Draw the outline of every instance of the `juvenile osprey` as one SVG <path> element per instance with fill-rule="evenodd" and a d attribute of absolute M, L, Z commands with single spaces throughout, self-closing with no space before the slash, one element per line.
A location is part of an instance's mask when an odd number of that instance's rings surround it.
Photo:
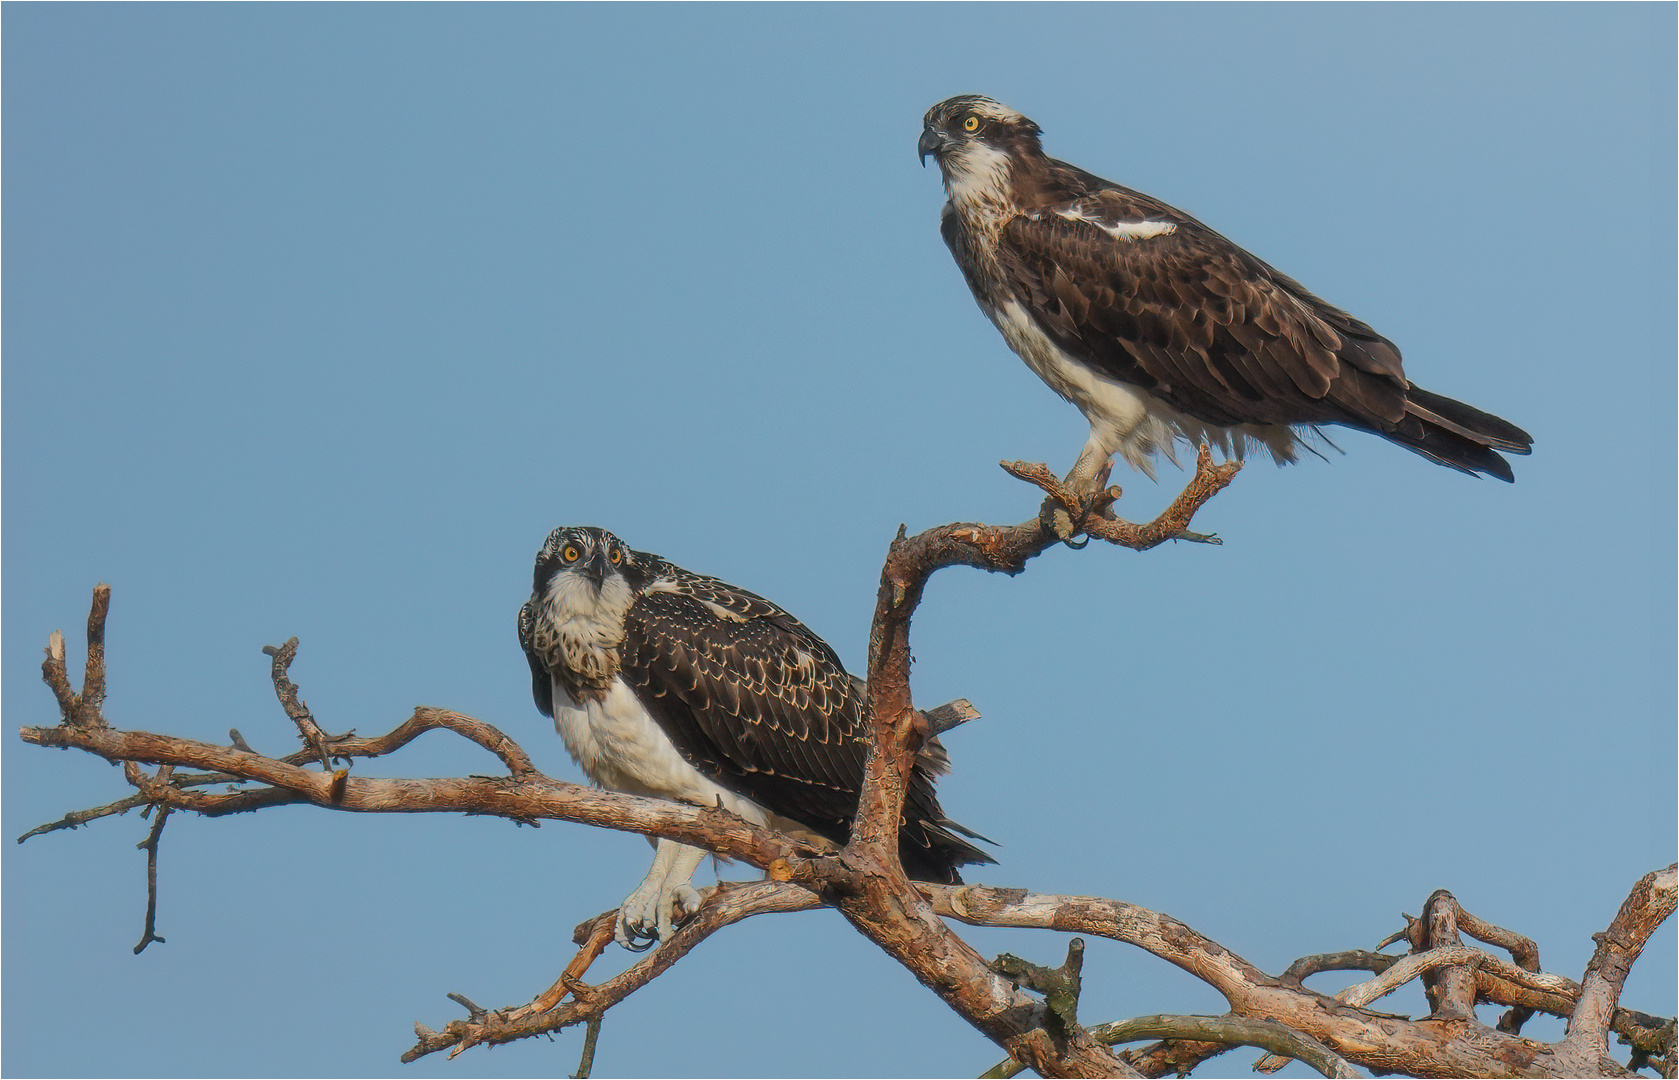
<path fill-rule="evenodd" d="M 627 547 L 613 535 L 595 527 L 562 527 L 551 533 L 535 560 L 533 594 L 519 613 L 518 634 L 529 663 L 536 706 L 553 720 L 571 755 L 593 782 L 610 790 L 713 806 L 719 801 L 737 816 L 818 841 L 845 844 L 857 807 L 869 737 L 869 711 L 860 682 L 847 673 L 829 646 L 787 612 L 757 595 Z M 958 865 L 995 861 L 955 834 L 976 835 L 945 819 L 934 791 L 934 777 L 949 768 L 942 746 L 932 737 L 918 756 L 908 783 L 899 855 L 910 879 L 959 884 Z M 673 924 L 700 905 L 689 879 L 707 853 L 701 849 L 659 838 L 651 872 L 620 908 L 616 937 L 626 947 L 669 937 Z"/>
<path fill-rule="evenodd" d="M 1281 463 L 1295 460 L 1296 428 L 1335 423 L 1371 432 L 1452 468 L 1514 480 L 1509 464 L 1495 451 L 1528 454 L 1530 435 L 1502 419 L 1409 384 L 1396 345 L 1187 215 L 1147 195 L 1119 186 L 1042 153 L 1037 124 L 987 97 L 959 95 L 928 111 L 917 149 L 937 159 L 948 196 L 940 230 L 977 301 L 1016 353 L 1052 388 L 1078 406 L 1091 424 L 1090 437 L 1067 480 L 1077 491 L 1095 493 L 1115 452 L 1152 477 L 1151 454 L 1173 451 L 1174 439 L 1210 443 L 1239 458 L 1256 442 Z"/>

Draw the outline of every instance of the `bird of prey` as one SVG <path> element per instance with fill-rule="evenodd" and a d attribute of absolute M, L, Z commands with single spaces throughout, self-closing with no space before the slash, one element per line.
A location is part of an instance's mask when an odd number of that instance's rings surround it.
<path fill-rule="evenodd" d="M 1152 477 L 1152 455 L 1174 456 L 1174 441 L 1207 442 L 1240 459 L 1257 444 L 1282 464 L 1295 459 L 1299 433 L 1332 423 L 1369 431 L 1454 469 L 1514 480 L 1504 453 L 1529 454 L 1531 436 L 1503 419 L 1412 385 L 1403 372 L 1398 347 L 1364 324 L 1174 207 L 1043 154 L 1038 124 L 993 99 L 960 95 L 937 104 L 926 115 L 917 150 L 938 161 L 947 195 L 940 229 L 974 296 L 1013 350 L 1052 388 L 1079 407 L 1092 427 L 1066 485 L 1087 497 L 1101 488 L 1115 452 Z"/>
<path fill-rule="evenodd" d="M 611 533 L 592 526 L 555 529 L 536 556 L 532 596 L 519 612 L 518 633 L 530 667 L 535 705 L 554 722 L 570 754 L 594 783 L 614 791 L 715 806 L 825 846 L 845 844 L 857 809 L 868 745 L 870 713 L 861 681 L 849 675 L 828 645 L 786 611 L 760 596 L 628 547 Z M 958 865 L 995 861 L 961 837 L 981 838 L 942 816 L 933 781 L 949 764 L 937 738 L 930 738 L 912 767 L 900 831 L 900 860 L 910 879 L 959 884 Z M 620 908 L 615 938 L 631 949 L 665 938 L 700 902 L 689 881 L 706 852 L 659 838 L 651 871 Z"/>

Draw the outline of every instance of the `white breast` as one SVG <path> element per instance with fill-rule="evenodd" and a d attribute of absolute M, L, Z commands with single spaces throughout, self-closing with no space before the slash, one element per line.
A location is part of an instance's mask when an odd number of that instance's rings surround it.
<path fill-rule="evenodd" d="M 760 806 L 712 782 L 684 760 L 671 741 L 622 680 L 615 678 L 604 699 L 577 703 L 557 679 L 552 682 L 555 726 L 571 756 L 593 782 L 610 790 L 713 806 L 720 797 L 727 810 L 761 825 L 767 818 Z"/>
<path fill-rule="evenodd" d="M 1285 426 L 1241 425 L 1227 429 L 1209 425 L 1185 415 L 1142 388 L 1112 379 L 1065 352 L 1045 333 L 1019 303 L 1011 300 L 999 307 L 986 306 L 986 312 L 1010 346 L 1046 384 L 1079 408 L 1091 425 L 1088 452 L 1123 456 L 1130 465 L 1153 478 L 1152 455 L 1163 453 L 1176 464 L 1175 444 L 1180 438 L 1192 447 L 1204 441 L 1230 455 L 1243 458 L 1252 444 L 1262 445 L 1280 462 L 1294 461 L 1294 434 Z"/>

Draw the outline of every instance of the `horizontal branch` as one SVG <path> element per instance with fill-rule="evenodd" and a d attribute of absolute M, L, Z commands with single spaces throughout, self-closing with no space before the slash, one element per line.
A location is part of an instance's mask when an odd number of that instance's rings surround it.
<path fill-rule="evenodd" d="M 779 859 L 790 862 L 815 852 L 778 833 L 754 826 L 724 811 L 621 794 L 554 780 L 532 770 L 522 777 L 479 777 L 427 779 L 343 778 L 246 751 L 191 740 L 108 728 L 59 727 L 21 729 L 22 739 L 40 746 L 81 749 L 109 760 L 208 769 L 283 789 L 314 805 L 347 812 L 410 813 L 449 811 L 504 817 L 520 822 L 550 819 L 665 837 L 764 867 Z M 376 744 L 381 744 L 437 726 L 458 730 L 462 716 L 440 710 L 424 711 Z M 181 809 L 197 810 L 196 794 L 167 787 L 157 790 L 157 800 Z M 334 743 L 334 753 L 353 743 Z M 495 730 L 474 720 L 477 729 Z"/>

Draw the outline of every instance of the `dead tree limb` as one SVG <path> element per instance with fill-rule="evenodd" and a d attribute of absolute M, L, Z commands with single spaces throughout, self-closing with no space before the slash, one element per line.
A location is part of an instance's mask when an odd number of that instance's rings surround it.
<path fill-rule="evenodd" d="M 148 899 L 142 937 L 139 943 L 134 946 L 133 952 L 138 955 L 153 941 L 165 944 L 165 939 L 155 933 L 157 905 L 157 867 L 158 847 L 164 825 L 170 813 L 168 805 L 158 809 L 147 839 L 139 844 L 139 848 L 147 853 L 147 875 Z"/>
<path fill-rule="evenodd" d="M 1223 543 L 1214 535 L 1189 532 L 1187 527 L 1202 506 L 1232 481 L 1243 465 L 1239 460 L 1213 465 L 1209 447 L 1203 443 L 1197 450 L 1197 468 L 1188 485 L 1156 519 L 1142 526 L 1114 517 L 1111 507 L 1123 495 L 1119 486 L 1108 487 L 1087 505 L 1042 464 L 1014 461 L 1000 463 L 1006 472 L 1045 491 L 1048 497 L 1039 515 L 1044 530 L 1059 540 L 1069 540 L 1080 533 L 1141 552 L 1172 539 L 1214 544 Z M 1100 482 L 1106 482 L 1105 471 Z"/>
<path fill-rule="evenodd" d="M 1337 1078 L 1356 1078 L 1361 1076 L 1346 1060 L 1317 1041 L 1275 1021 L 1231 1016 L 1156 1015 L 1098 1025 L 1089 1030 L 1094 1037 L 1109 1045 L 1146 1039 L 1163 1039 L 1178 1043 L 1193 1043 L 1222 1051 L 1241 1046 L 1259 1047 L 1305 1061 L 1323 1076 Z M 1018 1075 L 1025 1066 L 1010 1058 L 982 1074 L 982 1078 L 1006 1078 Z"/>
<path fill-rule="evenodd" d="M 868 690 L 877 723 L 850 844 L 825 851 L 714 809 L 642 799 L 555 781 L 534 769 L 524 751 L 492 726 L 459 713 L 423 708 L 387 735 L 369 739 L 302 729 L 308 748 L 286 758 L 265 757 L 234 736 L 231 747 L 111 728 L 103 718 L 106 588 L 97 589 L 88 628 L 89 656 L 81 694 L 70 688 L 61 636 L 55 634 L 42 672 L 61 709 L 57 727 L 22 729 L 25 742 L 82 750 L 123 764 L 139 804 L 216 816 L 298 801 L 346 812 L 459 812 L 500 816 L 521 824 L 560 820 L 674 839 L 762 869 L 771 880 L 712 889 L 695 917 L 657 950 L 614 978 L 590 986 L 581 979 L 605 945 L 612 913 L 586 925 L 579 952 L 553 986 L 524 1006 L 488 1011 L 455 994 L 469 1014 L 438 1033 L 420 1026 L 405 1060 L 542 1034 L 580 1023 L 595 1031 L 605 1011 L 658 976 L 714 932 L 750 916 L 830 905 L 1015 1060 L 1047 1076 L 1158 1075 L 1173 1060 L 1203 1059 L 1237 1041 L 1287 1031 L 1288 1039 L 1262 1045 L 1313 1057 L 1334 1071 L 1336 1058 L 1377 1071 L 1430 1075 L 1620 1075 L 1625 1071 L 1605 1053 L 1606 1032 L 1626 1025 L 1617 1000 L 1626 974 L 1652 930 L 1673 911 L 1674 867 L 1648 876 L 1622 907 L 1579 986 L 1497 957 L 1455 941 L 1455 931 L 1482 936 L 1449 894 L 1437 893 L 1424 917 L 1427 947 L 1390 964 L 1358 957 L 1377 977 L 1330 998 L 1301 985 L 1326 960 L 1302 961 L 1277 979 L 1165 914 L 1102 898 L 1041 896 L 1018 890 L 910 884 L 898 864 L 896 834 L 909 762 L 937 724 L 913 705 L 909 682 L 909 624 L 932 572 L 960 564 L 1010 574 L 1064 538 L 1041 516 L 1020 526 L 950 525 L 894 540 L 883 569 L 869 651 Z M 999 975 L 951 927 L 951 920 L 981 926 L 1038 927 L 1123 941 L 1181 967 L 1226 996 L 1229 1017 L 1154 1019 L 1171 1038 L 1158 1049 L 1116 1056 L 1102 1036 L 1139 1027 L 1084 1030 L 1069 1009 L 1054 1010 Z M 498 756 L 508 775 L 397 781 L 356 776 L 332 764 L 391 752 L 425 729 L 449 730 Z M 1086 506 L 1076 524 L 1085 534 L 1141 549 L 1187 534 L 1190 516 L 1234 475 L 1234 466 L 1213 467 L 1204 451 L 1191 487 L 1155 523 L 1135 527 Z M 1496 991 L 1526 1007 L 1571 1009 L 1570 1035 L 1554 1047 L 1478 1024 L 1472 1006 Z M 1434 1014 L 1414 1021 L 1363 1007 L 1407 979 L 1440 979 Z M 304 711 L 287 673 L 296 645 L 290 642 L 271 672 L 281 704 Z M 261 786 L 228 792 L 201 791 L 212 782 Z M 154 777 L 142 774 L 140 764 L 162 766 Z"/>
<path fill-rule="evenodd" d="M 479 1013 L 464 1020 L 453 1020 L 439 1033 L 416 1024 L 417 1044 L 401 1057 L 405 1064 L 445 1049 L 451 1058 L 474 1045 L 502 1043 L 544 1034 L 600 1018 L 606 1011 L 652 981 L 717 931 L 754 915 L 805 910 L 822 906 L 820 900 L 805 890 L 771 881 L 742 884 L 722 884 L 707 892 L 704 905 L 673 937 L 624 972 L 593 987 L 580 981 L 581 975 L 612 939 L 613 912 L 606 913 L 579 928 L 579 934 L 588 933 L 579 952 L 555 986 L 526 1005 Z M 573 998 L 569 1004 L 561 1001 L 566 994 Z"/>

